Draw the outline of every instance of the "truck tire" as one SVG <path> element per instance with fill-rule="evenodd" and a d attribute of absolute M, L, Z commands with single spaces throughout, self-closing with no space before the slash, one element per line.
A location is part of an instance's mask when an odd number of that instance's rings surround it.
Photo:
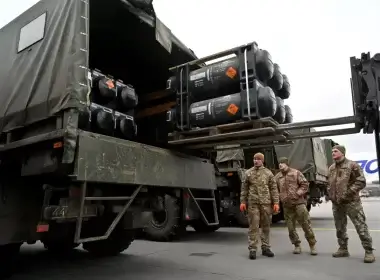
<path fill-rule="evenodd" d="M 173 196 L 169 195 L 164 196 L 165 201 L 164 205 L 166 211 L 157 212 L 153 214 L 153 219 L 144 230 L 144 234 L 146 239 L 153 241 L 165 242 L 174 240 L 184 233 L 186 229 L 182 222 L 182 213 L 180 204 L 179 199 Z"/>
<path fill-rule="evenodd" d="M 56 254 L 64 254 L 69 253 L 81 244 L 74 243 L 74 238 L 76 223 L 51 223 L 49 226 L 49 232 L 44 237 L 41 241 L 46 249 L 50 252 Z"/>
<path fill-rule="evenodd" d="M 116 227 L 107 240 L 103 240 L 83 243 L 83 248 L 91 254 L 98 257 L 115 256 L 127 249 L 134 240 L 134 231 L 132 230 L 123 229 L 122 227 Z"/>
<path fill-rule="evenodd" d="M 59 241 L 55 242 L 45 241 L 43 243 L 45 248 L 51 252 L 55 254 L 69 253 L 71 251 L 79 246 L 81 244 L 77 244 L 72 241 L 66 240 L 67 241 L 64 240 L 60 242 Z"/>
<path fill-rule="evenodd" d="M 0 247 L 0 279 L 5 279 L 10 278 L 15 271 L 17 258 L 21 247 L 22 243 L 16 243 L 12 244 L 2 245 Z"/>
<path fill-rule="evenodd" d="M 209 226 L 202 220 L 197 220 L 193 222 L 192 225 L 191 225 L 196 232 L 205 233 L 209 233 L 217 231 L 220 227 L 220 225 Z"/>

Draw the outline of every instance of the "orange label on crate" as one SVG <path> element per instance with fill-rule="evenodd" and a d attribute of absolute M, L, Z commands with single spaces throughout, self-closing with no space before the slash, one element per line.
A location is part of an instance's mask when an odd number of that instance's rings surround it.
<path fill-rule="evenodd" d="M 226 72 L 226 75 L 232 79 L 236 76 L 237 72 L 233 67 L 229 67 Z"/>
<path fill-rule="evenodd" d="M 107 84 L 109 89 L 111 89 L 115 88 L 115 86 L 112 80 L 107 80 L 106 84 Z"/>
<path fill-rule="evenodd" d="M 227 109 L 227 113 L 228 112 L 233 115 L 234 115 L 238 112 L 239 108 L 234 104 L 230 104 Z"/>

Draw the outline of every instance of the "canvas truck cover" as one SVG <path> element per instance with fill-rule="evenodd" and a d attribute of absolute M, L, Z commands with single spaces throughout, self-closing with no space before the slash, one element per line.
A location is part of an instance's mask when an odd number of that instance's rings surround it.
<path fill-rule="evenodd" d="M 328 163 L 326 157 L 325 144 L 323 139 L 317 138 L 313 138 L 311 139 L 308 138 L 304 139 L 295 140 L 294 143 L 295 144 L 283 146 L 275 146 L 275 151 L 278 160 L 281 157 L 288 157 L 290 166 L 299 170 L 306 176 L 309 181 L 313 181 L 317 180 L 326 181 L 328 174 Z M 301 129 L 299 130 L 294 130 L 294 133 L 305 133 L 316 130 L 312 129 Z"/>
<path fill-rule="evenodd" d="M 56 113 L 65 108 L 78 106 L 79 101 L 85 101 L 87 86 L 82 86 L 87 84 L 85 68 L 86 64 L 86 52 L 80 49 L 86 49 L 86 37 L 80 34 L 85 31 L 86 22 L 80 16 L 85 16 L 84 11 L 86 11 L 84 2 L 75 0 L 42 0 L 0 30 L 0 127 L 2 132 L 44 119 Z"/>
<path fill-rule="evenodd" d="M 103 9 L 99 0 L 84 1 L 78 0 L 42 0 L 0 30 L 0 132 L 8 131 L 49 117 L 67 108 L 79 108 L 86 105 L 87 95 L 89 91 L 87 73 L 90 55 L 88 41 L 89 26 L 96 20 L 88 16 L 91 5 L 99 9 Z M 144 25 L 150 27 L 155 28 L 156 32 L 149 32 L 150 40 L 159 42 L 167 51 L 182 55 L 182 60 L 189 60 L 196 59 L 195 55 L 164 27 L 156 17 L 152 5 L 140 0 L 129 1 L 125 0 L 106 0 L 107 9 L 115 7 L 125 7 L 126 16 L 130 15 L 138 18 L 140 26 Z M 133 30 L 138 33 L 139 26 L 132 26 Z M 101 18 L 96 18 L 97 23 L 101 23 Z"/>
<path fill-rule="evenodd" d="M 244 153 L 243 149 L 239 148 L 241 146 L 239 145 L 221 145 L 217 146 L 217 149 L 226 149 L 224 150 L 217 151 L 216 160 L 217 163 L 220 163 L 228 161 L 243 161 L 244 159 Z"/>
<path fill-rule="evenodd" d="M 337 144 L 336 143 L 330 139 L 323 139 L 325 145 L 326 159 L 327 157 L 328 166 L 331 166 L 333 164 L 332 151 L 332 147 Z"/>

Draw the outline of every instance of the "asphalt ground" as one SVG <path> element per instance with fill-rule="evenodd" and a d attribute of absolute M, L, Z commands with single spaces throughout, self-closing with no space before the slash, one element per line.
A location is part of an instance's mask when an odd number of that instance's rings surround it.
<path fill-rule="evenodd" d="M 160 243 L 141 240 L 136 240 L 129 249 L 119 256 L 105 259 L 92 259 L 88 253 L 79 249 L 73 252 L 70 256 L 62 258 L 52 257 L 40 244 L 23 246 L 21 252 L 21 260 L 18 272 L 11 278 L 24 280 L 35 279 L 68 279 L 72 280 L 79 279 L 83 280 L 87 279 L 118 280 L 125 279 L 138 280 L 142 279 L 167 280 L 202 280 L 246 279 L 285 280 L 291 279 L 326 280 L 348 279 L 357 280 L 380 280 L 380 260 L 371 264 L 363 263 L 364 251 L 351 222 L 349 222 L 349 242 L 350 258 L 338 259 L 332 258 L 331 254 L 337 249 L 335 232 L 330 203 L 324 203 L 319 207 L 315 207 L 311 209 L 312 221 L 318 241 L 317 247 L 319 252 L 319 256 L 309 256 L 307 244 L 300 228 L 298 233 L 302 239 L 303 251 L 302 255 L 292 255 L 292 247 L 288 238 L 287 230 L 282 223 L 273 226 L 271 233 L 272 248 L 276 255 L 273 259 L 264 257 L 259 254 L 256 260 L 248 260 L 247 237 L 247 229 L 231 228 L 223 228 L 214 233 L 208 234 L 198 234 L 190 230 L 180 241 L 169 243 Z M 362 199 L 375 248 L 380 248 L 380 200 L 375 198 Z M 375 251 L 376 257 L 380 257 L 379 253 Z"/>

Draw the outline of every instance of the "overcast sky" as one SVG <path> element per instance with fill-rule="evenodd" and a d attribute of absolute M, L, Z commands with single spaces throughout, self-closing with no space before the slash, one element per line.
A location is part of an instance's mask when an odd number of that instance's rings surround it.
<path fill-rule="evenodd" d="M 369 51 L 373 54 L 380 51 L 380 39 L 378 35 L 378 13 L 380 9 L 380 0 L 320 0 L 316 1 L 306 0 L 237 0 L 233 1 L 219 0 L 154 0 L 154 5 L 158 16 L 172 31 L 176 36 L 195 52 L 198 57 L 207 55 L 253 41 L 257 42 L 260 48 L 267 49 L 271 54 L 274 61 L 280 65 L 282 72 L 288 76 L 292 89 L 291 98 L 285 102 L 292 107 L 295 122 L 352 115 L 349 58 Z M 375 158 L 374 135 L 359 135 L 332 137 L 336 142 L 346 145 L 348 157 L 357 160 Z M 13 0 L 4 2 L 0 11 L 0 28 L 38 1 L 32 0 Z"/>

